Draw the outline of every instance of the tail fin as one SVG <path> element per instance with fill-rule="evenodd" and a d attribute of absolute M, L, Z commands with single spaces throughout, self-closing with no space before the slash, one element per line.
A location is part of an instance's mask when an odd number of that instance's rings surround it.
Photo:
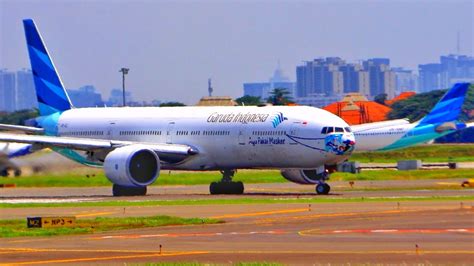
<path fill-rule="evenodd" d="M 418 125 L 421 125 L 437 123 L 449 122 L 457 120 L 461 111 L 461 108 L 464 102 L 465 96 L 470 85 L 469 83 L 457 83 L 449 90 L 445 94 L 441 99 L 430 112 L 430 113 L 423 118 Z"/>
<path fill-rule="evenodd" d="M 71 109 L 72 105 L 65 89 L 52 61 L 33 20 L 31 19 L 25 19 L 23 22 L 26 38 L 30 61 L 34 78 L 37 98 L 39 106 L 40 115 L 45 116 Z"/>

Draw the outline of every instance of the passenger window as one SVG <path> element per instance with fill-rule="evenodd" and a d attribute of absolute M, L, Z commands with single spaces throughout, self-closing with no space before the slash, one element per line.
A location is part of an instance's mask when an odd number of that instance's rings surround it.
<path fill-rule="evenodd" d="M 336 132 L 344 132 L 343 128 L 339 127 L 334 128 L 336 129 Z"/>
<path fill-rule="evenodd" d="M 321 131 L 321 134 L 326 134 L 327 132 L 327 127 L 323 127 Z"/>

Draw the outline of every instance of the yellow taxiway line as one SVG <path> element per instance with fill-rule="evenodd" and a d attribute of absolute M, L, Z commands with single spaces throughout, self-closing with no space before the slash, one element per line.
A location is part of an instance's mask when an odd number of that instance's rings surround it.
<path fill-rule="evenodd" d="M 79 258 L 59 259 L 47 260 L 33 261 L 29 261 L 9 263 L 1 263 L 2 266 L 9 265 L 24 265 L 43 264 L 66 263 L 88 262 L 93 261 L 116 260 L 131 259 L 153 257 L 164 257 L 177 256 L 190 255 L 209 254 L 205 251 L 190 251 L 188 252 L 170 252 L 161 254 L 157 252 L 149 254 L 143 254 L 125 255 L 102 257 L 93 257 Z"/>
<path fill-rule="evenodd" d="M 272 211 L 258 212 L 248 213 L 232 214 L 217 216 L 209 217 L 214 219 L 233 218 L 245 217 L 260 216 L 276 214 L 295 213 L 300 212 L 307 212 L 310 210 L 307 208 L 301 208 L 297 209 L 293 209 L 281 210 Z"/>
<path fill-rule="evenodd" d="M 78 218 L 87 217 L 91 217 L 95 216 L 106 215 L 114 214 L 117 212 L 97 212 L 93 213 L 79 214 L 78 214 L 74 216 Z"/>

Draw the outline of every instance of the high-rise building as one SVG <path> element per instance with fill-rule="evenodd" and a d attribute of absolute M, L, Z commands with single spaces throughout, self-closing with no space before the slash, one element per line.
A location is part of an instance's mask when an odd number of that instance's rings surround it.
<path fill-rule="evenodd" d="M 19 110 L 32 109 L 38 106 L 36 95 L 35 88 L 32 71 L 27 69 L 24 69 L 16 72 L 16 109 Z"/>
<path fill-rule="evenodd" d="M 386 94 L 389 99 L 395 97 L 395 74 L 391 71 L 390 66 L 390 60 L 386 58 L 372 58 L 374 59 L 369 59 L 363 62 L 363 68 L 367 71 L 369 75 L 369 79 L 370 95 L 374 97 L 381 94 Z"/>
<path fill-rule="evenodd" d="M 261 82 L 245 83 L 243 84 L 244 96 L 246 95 L 250 96 L 259 97 L 263 100 L 267 99 L 272 91 L 277 88 L 281 89 L 285 89 L 289 92 L 291 97 L 294 97 L 295 82 L 290 81 L 290 78 L 286 77 L 279 64 L 278 65 L 272 76 L 269 80 L 269 82 Z"/>
<path fill-rule="evenodd" d="M 350 93 L 357 92 L 365 96 L 369 96 L 370 94 L 369 81 L 369 77 L 368 72 L 364 70 L 360 64 L 346 64 L 348 65 L 343 65 L 339 67 L 339 68 L 343 75 L 344 89 L 344 93 Z"/>
<path fill-rule="evenodd" d="M 315 59 L 312 61 L 308 61 L 303 65 L 297 67 L 296 72 L 297 79 L 296 86 L 297 86 L 296 93 L 296 97 L 305 97 L 309 95 L 319 94 L 330 95 L 335 95 L 343 93 L 344 82 L 343 79 L 343 74 L 339 69 L 340 66 L 345 65 L 345 62 L 341 59 L 337 57 L 329 57 L 324 59 Z"/>
<path fill-rule="evenodd" d="M 440 57 L 440 63 L 419 64 L 419 86 L 421 92 L 425 92 L 438 89 L 447 89 L 457 82 L 474 82 L 474 57 L 462 55 L 449 55 Z"/>
<path fill-rule="evenodd" d="M 329 57 L 322 59 L 316 59 L 312 61 L 308 61 L 303 65 L 297 66 L 296 70 L 297 80 L 297 97 L 302 98 L 316 95 L 323 96 L 339 96 L 345 93 L 349 93 L 356 92 L 364 95 L 367 97 L 373 97 L 382 93 L 386 93 L 389 98 L 393 98 L 395 94 L 395 75 L 390 69 L 390 60 L 386 58 L 374 58 L 363 62 L 363 64 L 349 64 L 338 57 Z"/>
<path fill-rule="evenodd" d="M 426 92 L 428 91 L 442 89 L 441 84 L 441 64 L 432 63 L 430 64 L 421 64 L 417 67 L 419 67 L 419 91 L 422 92 Z"/>
<path fill-rule="evenodd" d="M 5 69 L 0 71 L 0 111 L 12 112 L 16 110 L 16 89 L 15 76 L 15 72 L 10 72 Z"/>
<path fill-rule="evenodd" d="M 95 87 L 91 85 L 87 85 L 75 90 L 68 90 L 68 94 L 74 106 L 79 108 L 86 107 L 100 107 L 104 105 L 101 94 L 97 92 L 96 91 Z"/>
<path fill-rule="evenodd" d="M 107 102 L 107 106 L 122 106 L 123 104 L 123 91 L 124 90 L 115 88 L 111 90 L 110 95 L 110 96 Z M 133 102 L 133 99 L 132 94 L 130 89 L 129 89 L 125 91 L 125 95 L 126 101 L 127 103 L 132 102 Z"/>
<path fill-rule="evenodd" d="M 392 68 L 392 72 L 394 72 L 395 76 L 395 94 L 398 95 L 403 92 L 411 91 L 416 92 L 418 89 L 418 77 L 417 75 L 412 72 L 414 71 L 404 69 L 400 67 L 396 68 Z"/>

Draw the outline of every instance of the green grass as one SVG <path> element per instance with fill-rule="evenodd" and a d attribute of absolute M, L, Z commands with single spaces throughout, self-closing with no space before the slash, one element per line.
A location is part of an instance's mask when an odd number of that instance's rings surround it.
<path fill-rule="evenodd" d="M 4 238 L 9 237 L 34 236 L 51 236 L 58 235 L 81 234 L 118 230 L 140 228 L 165 226 L 174 225 L 214 224 L 216 223 L 220 223 L 221 221 L 215 219 L 199 218 L 183 218 L 167 216 L 152 216 L 148 217 L 132 217 L 120 218 L 98 217 L 94 219 L 82 219 L 76 220 L 76 224 L 74 227 L 54 228 L 27 228 L 26 220 L 0 220 L 0 237 Z"/>
<path fill-rule="evenodd" d="M 450 200 L 474 200 L 474 195 L 472 196 L 440 196 L 418 197 L 364 197 L 344 198 L 332 197 L 310 196 L 299 198 L 249 198 L 241 197 L 222 199 L 204 199 L 170 200 L 156 200 L 134 201 L 124 201 L 118 200 L 102 201 L 80 202 L 41 203 L 0 203 L 0 208 L 3 211 L 8 208 L 52 207 L 50 208 L 64 207 L 92 207 L 115 206 L 125 207 L 132 206 L 166 206 L 189 205 L 189 206 L 202 205 L 259 204 L 268 204 L 283 203 L 287 204 L 298 203 L 310 203 L 314 204 L 337 203 L 366 202 L 380 202 L 403 201 L 427 201 Z"/>
<path fill-rule="evenodd" d="M 404 180 L 427 179 L 464 178 L 474 178 L 474 171 L 471 169 L 458 169 L 454 170 L 446 169 L 434 169 L 432 170 L 400 171 L 389 170 L 363 171 L 359 174 L 341 173 L 334 173 L 331 177 L 331 181 L 373 180 Z M 38 175 L 15 178 L 0 178 L 0 183 L 7 183 L 14 184 L 18 187 L 76 187 L 113 186 L 110 182 L 100 171 L 94 176 L 86 177 L 85 174 Z M 206 185 L 212 182 L 220 179 L 220 172 L 173 172 L 163 171 L 154 185 Z M 237 173 L 235 177 L 235 181 L 241 181 L 246 184 L 257 183 L 279 183 L 290 182 L 283 178 L 278 170 L 242 170 Z"/>
<path fill-rule="evenodd" d="M 105 176 L 102 170 L 91 169 L 90 174 L 81 173 L 81 174 L 72 173 L 64 174 L 46 174 L 27 176 L 16 178 L 0 178 L 0 184 L 5 183 L 14 184 L 18 187 L 81 187 L 104 186 L 111 186 L 112 184 Z M 193 172 L 176 172 L 162 171 L 156 182 L 152 185 L 186 185 L 209 184 L 214 181 L 221 180 L 221 174 L 217 171 Z M 245 183 L 281 183 L 285 181 L 278 170 L 240 170 L 235 177 L 235 181 L 242 181 Z"/>
<path fill-rule="evenodd" d="M 345 181 L 368 180 L 372 181 L 391 180 L 418 180 L 441 179 L 451 179 L 460 178 L 467 179 L 474 178 L 474 171 L 471 169 L 435 169 L 431 170 L 413 170 L 409 171 L 387 170 L 363 170 L 360 174 L 342 173 L 335 173 L 331 175 L 331 181 Z"/>
<path fill-rule="evenodd" d="M 419 159 L 425 162 L 446 162 L 450 161 L 457 162 L 465 162 L 474 161 L 474 144 L 461 144 L 457 145 L 445 144 L 434 144 L 430 145 L 424 145 L 398 150 L 383 152 L 355 152 L 350 159 L 351 161 L 383 163 L 396 162 L 399 160 L 410 160 Z"/>

